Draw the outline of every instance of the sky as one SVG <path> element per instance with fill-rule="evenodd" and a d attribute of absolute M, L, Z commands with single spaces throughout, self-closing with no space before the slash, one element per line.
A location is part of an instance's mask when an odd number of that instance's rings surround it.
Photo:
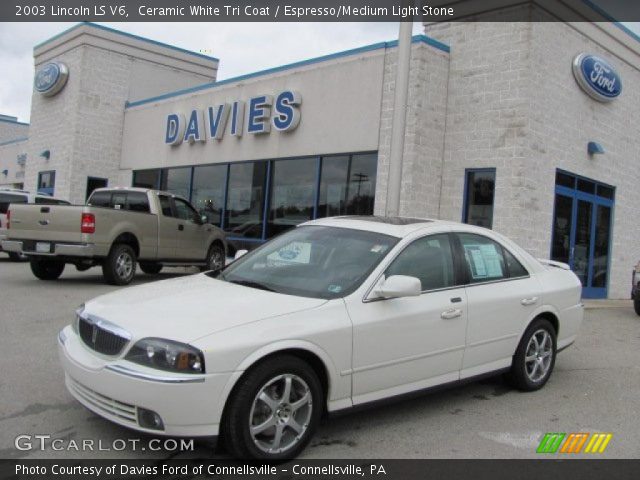
<path fill-rule="evenodd" d="M 107 26 L 197 52 L 201 51 L 220 59 L 218 80 L 224 79 L 314 57 L 350 49 L 382 41 L 397 39 L 399 23 L 287 23 L 285 29 L 281 23 L 133 23 L 102 23 Z M 4 65 L 4 73 L 0 78 L 0 114 L 15 116 L 21 121 L 29 122 L 34 69 L 33 62 L 33 46 L 71 27 L 76 23 L 0 23 L 0 65 Z M 624 24 L 640 35 L 640 22 Z M 422 33 L 422 23 L 415 22 L 414 34 Z"/>

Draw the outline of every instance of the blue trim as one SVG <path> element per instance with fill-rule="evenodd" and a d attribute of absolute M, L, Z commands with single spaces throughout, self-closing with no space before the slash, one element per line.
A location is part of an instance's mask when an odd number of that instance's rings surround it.
<path fill-rule="evenodd" d="M 263 199 L 264 204 L 263 207 L 262 230 L 262 240 L 266 240 L 267 236 L 267 232 L 269 220 L 269 213 L 270 203 L 269 198 L 271 194 L 271 190 L 272 180 L 271 176 L 272 174 L 272 168 L 273 160 L 267 161 L 267 168 L 265 176 L 264 198 Z"/>
<path fill-rule="evenodd" d="M 232 83 L 285 71 L 305 66 L 324 62 L 335 59 L 363 53 L 383 49 L 392 48 L 397 46 L 398 42 L 394 41 L 382 42 L 322 56 L 304 60 L 238 76 L 220 81 L 212 82 L 136 101 L 130 102 L 126 102 L 125 108 L 129 108 L 149 103 L 179 96 L 225 85 Z M 448 53 L 450 52 L 450 47 L 440 42 L 425 35 L 416 35 L 412 37 L 412 43 L 423 43 Z"/>
<path fill-rule="evenodd" d="M 598 5 L 589 0 L 582 0 L 584 4 L 591 8 L 606 19 L 611 22 L 617 27 L 635 40 L 640 42 L 640 36 L 618 21 L 610 14 Z"/>
<path fill-rule="evenodd" d="M 91 22 L 82 22 L 34 46 L 34 50 L 43 46 L 83 26 L 87 26 L 127 37 L 133 39 L 143 41 L 161 47 L 170 49 L 215 62 L 219 62 L 218 58 L 202 54 L 188 50 L 172 45 L 161 42 L 129 33 L 109 27 L 108 27 Z"/>
<path fill-rule="evenodd" d="M 28 137 L 22 137 L 17 139 L 1 142 L 0 141 L 0 146 L 3 146 L 17 143 L 25 141 L 29 140 L 28 139 Z"/>
<path fill-rule="evenodd" d="M 318 219 L 318 210 L 320 198 L 321 179 L 322 167 L 322 157 L 318 155 L 316 162 L 316 177 L 314 197 L 313 219 Z"/>
<path fill-rule="evenodd" d="M 268 240 L 254 238 L 242 237 L 227 236 L 226 239 L 230 241 L 246 242 L 263 243 L 267 241 Z"/>
<path fill-rule="evenodd" d="M 29 126 L 31 125 L 29 123 L 21 122 L 16 120 L 12 120 L 7 118 L 0 118 L 0 122 L 1 122 L 18 125 Z"/>

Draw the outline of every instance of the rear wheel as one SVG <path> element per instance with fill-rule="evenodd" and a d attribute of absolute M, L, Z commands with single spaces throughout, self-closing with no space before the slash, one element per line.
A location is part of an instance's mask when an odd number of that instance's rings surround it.
<path fill-rule="evenodd" d="M 140 269 L 146 274 L 154 275 L 159 273 L 161 271 L 163 267 L 161 264 L 150 262 L 139 262 Z"/>
<path fill-rule="evenodd" d="M 23 262 L 28 260 L 27 256 L 23 254 L 15 252 L 8 252 L 9 258 L 12 262 Z"/>
<path fill-rule="evenodd" d="M 228 400 L 222 426 L 225 445 L 235 457 L 244 459 L 283 460 L 295 457 L 305 448 L 317 428 L 322 412 L 323 395 L 321 384 L 314 370 L 305 362 L 294 356 L 282 355 L 270 359 L 256 366 L 243 377 L 232 395 Z"/>
<path fill-rule="evenodd" d="M 215 242 L 210 248 L 207 255 L 206 264 L 204 267 L 201 267 L 201 271 L 211 271 L 209 270 L 217 271 L 222 269 L 225 265 L 225 252 L 223 246 Z"/>
<path fill-rule="evenodd" d="M 554 368 L 556 355 L 556 333 L 554 328 L 548 320 L 539 318 L 532 322 L 525 332 L 513 358 L 512 366 L 507 378 L 515 387 L 523 391 L 534 391 L 543 387 L 548 380 Z"/>
<path fill-rule="evenodd" d="M 636 314 L 640 316 L 640 292 L 637 292 L 634 301 L 634 307 Z"/>
<path fill-rule="evenodd" d="M 126 285 L 130 283 L 135 275 L 137 262 L 135 252 L 131 246 L 124 244 L 117 244 L 112 247 L 108 256 L 105 260 L 102 266 L 103 275 L 107 283 L 114 285 Z"/>
<path fill-rule="evenodd" d="M 45 280 L 55 280 L 59 278 L 63 272 L 65 267 L 64 263 L 56 260 L 33 258 L 30 261 L 30 265 L 32 272 L 38 279 Z"/>

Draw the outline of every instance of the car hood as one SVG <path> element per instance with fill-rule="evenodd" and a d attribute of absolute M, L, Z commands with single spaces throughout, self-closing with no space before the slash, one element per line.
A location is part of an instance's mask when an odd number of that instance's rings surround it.
<path fill-rule="evenodd" d="M 186 277 L 154 282 L 139 286 L 125 288 L 93 299 L 85 303 L 85 313 L 108 321 L 123 328 L 132 334 L 134 339 L 149 337 L 165 338 L 188 343 L 204 336 L 230 328 L 268 318 L 314 308 L 326 303 L 326 300 L 286 295 L 238 285 L 211 278 L 204 274 L 199 274 Z"/>

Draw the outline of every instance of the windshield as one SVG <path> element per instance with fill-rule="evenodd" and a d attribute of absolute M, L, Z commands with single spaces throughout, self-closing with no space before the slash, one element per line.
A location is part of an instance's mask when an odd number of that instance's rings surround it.
<path fill-rule="evenodd" d="M 343 297 L 355 291 L 397 242 L 397 238 L 373 232 L 322 226 L 308 226 L 296 228 L 274 239 L 236 261 L 216 276 L 218 279 L 251 287 L 292 295 L 327 299 Z"/>

